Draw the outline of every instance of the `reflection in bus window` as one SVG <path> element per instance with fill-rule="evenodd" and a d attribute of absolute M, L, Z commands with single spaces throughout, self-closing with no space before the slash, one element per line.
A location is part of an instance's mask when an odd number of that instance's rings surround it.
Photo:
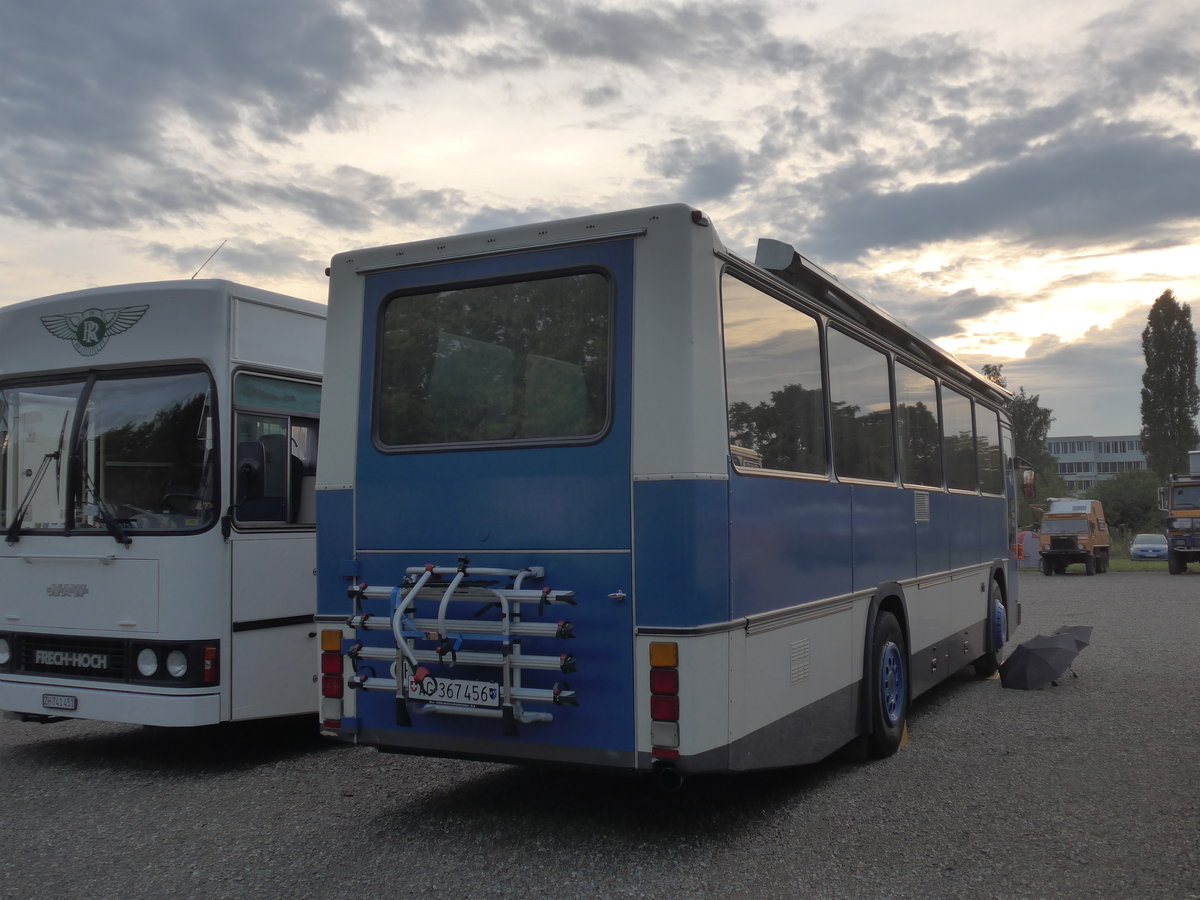
<path fill-rule="evenodd" d="M 1003 467 L 1002 463 L 999 424 L 996 413 L 976 403 L 975 409 L 977 436 L 979 475 L 980 488 L 983 492 L 998 495 L 1003 493 Z"/>
<path fill-rule="evenodd" d="M 880 352 L 832 328 L 827 333 L 830 365 L 830 395 L 832 415 L 835 470 L 838 476 L 887 481 L 895 481 L 892 429 L 892 416 L 887 358 Z"/>
<path fill-rule="evenodd" d="M 978 490 L 977 465 L 971 409 L 971 401 L 966 397 L 948 388 L 943 390 L 944 443 L 947 473 L 947 486 L 953 489 L 973 491 Z"/>
<path fill-rule="evenodd" d="M 199 371 L 178 374 L 110 377 L 4 390 L 4 402 L 9 418 L 9 438 L 0 445 L 0 463 L 6 478 L 4 526 L 21 503 L 26 505 L 23 529 L 63 529 L 69 521 L 72 530 L 110 529 L 106 517 L 124 530 L 157 531 L 194 530 L 208 526 L 216 516 L 210 376 Z M 44 463 L 45 471 L 40 481 L 33 476 Z"/>
<path fill-rule="evenodd" d="M 898 433 L 902 479 L 905 483 L 939 487 L 942 483 L 941 429 L 939 421 L 936 384 L 932 379 L 897 361 L 895 368 Z"/>
<path fill-rule="evenodd" d="M 822 384 L 819 330 L 815 319 L 726 274 L 722 279 L 722 293 L 728 408 L 729 440 L 735 467 L 824 474 L 828 469 L 825 445 L 824 393 Z"/>
<path fill-rule="evenodd" d="M 379 439 L 389 446 L 584 438 L 600 434 L 608 424 L 611 290 L 605 275 L 589 272 L 395 297 L 387 301 L 384 312 L 377 414 Z"/>

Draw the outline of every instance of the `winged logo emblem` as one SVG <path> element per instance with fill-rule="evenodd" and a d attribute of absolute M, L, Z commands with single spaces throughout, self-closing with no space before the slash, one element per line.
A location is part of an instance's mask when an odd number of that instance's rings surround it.
<path fill-rule="evenodd" d="M 78 313 L 41 316 L 41 322 L 51 335 L 69 341 L 81 356 L 92 356 L 100 352 L 111 337 L 127 330 L 137 323 L 148 309 L 147 305 L 108 309 L 90 308 Z"/>

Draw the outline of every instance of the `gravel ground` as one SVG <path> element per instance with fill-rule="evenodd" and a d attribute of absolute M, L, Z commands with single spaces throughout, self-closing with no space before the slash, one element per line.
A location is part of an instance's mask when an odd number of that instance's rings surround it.
<path fill-rule="evenodd" d="M 690 780 L 678 794 L 663 794 L 640 780 L 388 755 L 323 741 L 305 721 L 177 731 L 83 722 L 36 725 L 0 721 L 0 897 L 337 897 L 348 896 L 695 897 L 713 895 L 817 897 L 1200 897 L 1200 687 L 1194 671 L 1200 624 L 1200 577 L 1153 574 L 1022 576 L 1025 617 L 1018 639 L 1069 624 L 1094 624 L 1093 644 L 1076 661 L 1077 677 L 1036 692 L 1002 690 L 998 682 L 956 678 L 917 702 L 910 719 L 910 742 L 896 757 L 873 764 L 845 757 L 785 772 Z"/>

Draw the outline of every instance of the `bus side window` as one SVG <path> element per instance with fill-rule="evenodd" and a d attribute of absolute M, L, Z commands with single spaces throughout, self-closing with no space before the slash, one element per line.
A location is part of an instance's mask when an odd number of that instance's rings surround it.
<path fill-rule="evenodd" d="M 249 373 L 240 373 L 235 382 L 235 405 L 234 427 L 236 446 L 234 493 L 234 518 L 240 523 L 264 527 L 295 525 L 312 526 L 315 522 L 315 477 L 319 424 L 320 385 Z"/>

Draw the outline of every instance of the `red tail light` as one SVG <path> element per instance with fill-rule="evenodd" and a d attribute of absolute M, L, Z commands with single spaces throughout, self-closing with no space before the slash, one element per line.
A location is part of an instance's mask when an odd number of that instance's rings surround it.
<path fill-rule="evenodd" d="M 333 698 L 342 698 L 344 691 L 342 676 L 326 674 L 322 676 L 321 687 L 322 697 Z"/>
<path fill-rule="evenodd" d="M 679 696 L 660 695 L 656 694 L 650 697 L 650 710 L 652 720 L 673 722 L 679 720 Z"/>
<path fill-rule="evenodd" d="M 328 675 L 341 675 L 343 672 L 343 656 L 339 653 L 321 653 L 321 673 Z"/>
<path fill-rule="evenodd" d="M 215 646 L 205 646 L 203 650 L 202 683 L 211 684 L 218 682 L 218 648 Z"/>
<path fill-rule="evenodd" d="M 650 673 L 650 687 L 653 694 L 678 694 L 679 688 L 679 678 L 677 669 L 652 669 Z"/>

